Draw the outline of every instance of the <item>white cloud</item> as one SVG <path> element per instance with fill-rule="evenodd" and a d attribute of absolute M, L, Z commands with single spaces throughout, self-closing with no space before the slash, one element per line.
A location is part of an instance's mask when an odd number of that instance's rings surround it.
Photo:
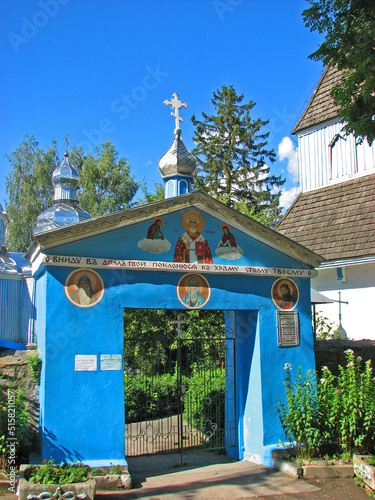
<path fill-rule="evenodd" d="M 282 190 L 281 196 L 280 199 L 280 206 L 282 206 L 284 210 L 283 211 L 283 212 L 287 210 L 290 206 L 299 193 L 301 188 L 297 187 L 292 187 L 291 189 L 287 190 Z"/>
<path fill-rule="evenodd" d="M 287 160 L 288 162 L 287 166 L 287 170 L 291 177 L 290 180 L 294 182 L 298 182 L 299 174 L 298 149 L 299 148 L 295 148 L 294 144 L 290 138 L 286 135 L 279 144 L 278 149 L 278 154 L 280 161 Z"/>

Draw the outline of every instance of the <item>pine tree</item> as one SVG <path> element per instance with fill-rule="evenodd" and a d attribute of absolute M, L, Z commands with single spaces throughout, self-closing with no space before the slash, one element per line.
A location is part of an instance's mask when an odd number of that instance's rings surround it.
<path fill-rule="evenodd" d="M 267 162 L 275 162 L 275 154 L 273 150 L 267 149 L 267 138 L 269 134 L 261 130 L 269 122 L 259 119 L 252 119 L 251 112 L 255 105 L 253 101 L 242 105 L 244 95 L 237 95 L 233 85 L 225 86 L 214 92 L 212 101 L 216 114 L 212 116 L 202 112 L 203 120 L 199 122 L 193 114 L 192 122 L 196 129 L 193 139 L 196 144 L 194 151 L 200 168 L 196 182 L 196 188 L 249 215 L 270 221 L 279 203 L 280 194 L 273 192 L 273 188 L 281 186 L 285 181 L 278 177 L 270 175 L 270 168 Z"/>

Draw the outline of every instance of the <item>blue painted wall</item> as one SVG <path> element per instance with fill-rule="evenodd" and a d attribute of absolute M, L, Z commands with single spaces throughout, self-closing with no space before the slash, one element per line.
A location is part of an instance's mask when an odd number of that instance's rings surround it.
<path fill-rule="evenodd" d="M 40 391 L 41 411 L 41 459 L 55 458 L 56 462 L 78 460 L 92 465 L 125 464 L 124 433 L 124 398 L 123 371 L 100 371 L 100 354 L 123 354 L 123 308 L 155 308 L 184 309 L 177 297 L 176 286 L 183 273 L 147 271 L 97 270 L 104 282 L 105 290 L 102 300 L 92 308 L 79 308 L 67 299 L 64 292 L 65 279 L 74 268 L 49 266 L 39 277 L 37 288 L 37 308 L 38 348 L 43 360 Z M 275 411 L 276 399 L 283 396 L 284 366 L 286 362 L 309 369 L 314 367 L 313 343 L 310 310 L 310 284 L 308 279 L 294 279 L 300 289 L 300 301 L 297 307 L 300 320 L 301 343 L 299 347 L 280 348 L 277 341 L 276 308 L 271 299 L 271 288 L 276 278 L 267 277 L 206 274 L 211 287 L 211 297 L 204 309 L 227 309 L 227 325 L 233 327 L 236 337 L 237 428 L 238 446 L 233 453 L 238 458 L 252 458 L 269 465 L 270 451 L 283 436 Z M 174 246 L 181 232 L 181 212 L 164 217 L 163 234 L 173 243 L 170 252 L 154 256 L 138 248 L 137 242 L 145 237 L 150 221 L 55 248 L 50 254 L 126 259 L 173 260 Z M 234 231 L 237 243 L 245 253 L 235 264 L 303 268 L 308 267 L 247 236 L 239 231 Z M 76 354 L 95 355 L 98 359 L 97 371 L 92 372 L 76 372 L 73 367 Z M 206 235 L 213 253 L 222 234 L 220 221 L 206 215 Z M 229 263 L 214 256 L 215 262 Z"/>

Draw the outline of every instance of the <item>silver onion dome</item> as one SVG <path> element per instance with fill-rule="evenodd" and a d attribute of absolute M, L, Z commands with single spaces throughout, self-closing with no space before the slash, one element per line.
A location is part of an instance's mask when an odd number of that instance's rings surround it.
<path fill-rule="evenodd" d="M 196 164 L 196 160 L 194 156 L 185 146 L 181 138 L 181 131 L 178 127 L 175 131 L 175 136 L 171 146 L 168 150 L 160 159 L 158 165 L 163 178 L 176 175 L 191 176 L 195 176 L 197 171 Z"/>
<path fill-rule="evenodd" d="M 63 162 L 55 169 L 52 175 L 52 183 L 54 187 L 58 186 L 60 184 L 61 186 L 72 187 L 78 190 L 79 176 L 77 170 L 73 167 L 69 160 L 69 156 L 68 153 L 65 153 Z"/>
<path fill-rule="evenodd" d="M 39 215 L 37 219 L 36 225 L 33 230 L 33 234 L 37 234 L 64 226 L 76 223 L 91 218 L 91 215 L 80 207 L 77 200 L 77 193 L 79 178 L 78 171 L 70 164 L 68 152 L 65 152 L 63 161 L 54 171 L 52 175 L 52 183 L 54 187 L 54 204 Z"/>

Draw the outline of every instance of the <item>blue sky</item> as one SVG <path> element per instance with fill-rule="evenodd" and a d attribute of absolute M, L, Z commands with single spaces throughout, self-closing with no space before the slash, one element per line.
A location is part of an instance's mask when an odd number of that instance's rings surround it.
<path fill-rule="evenodd" d="M 307 59 L 323 39 L 305 28 L 301 14 L 309 5 L 306 0 L 58 0 L 1 0 L 0 5 L 1 111 L 0 138 L 0 203 L 6 201 L 5 181 L 9 171 L 9 162 L 4 156 L 13 152 L 28 134 L 33 134 L 41 147 L 51 144 L 51 139 L 56 138 L 61 157 L 65 150 L 65 136 L 68 128 L 71 146 L 80 145 L 88 152 L 108 138 L 114 143 L 121 157 L 129 159 L 132 171 L 139 182 L 145 177 L 149 192 L 160 179 L 158 161 L 172 143 L 175 123 L 163 101 L 177 92 L 181 100 L 189 104 L 189 108 L 180 110 L 182 137 L 186 146 L 193 150 L 193 126 L 190 120 L 193 113 L 200 119 L 201 112 L 212 113 L 211 94 L 223 85 L 233 84 L 238 94 L 244 94 L 244 102 L 255 101 L 252 117 L 268 120 L 269 145 L 277 154 L 277 160 L 271 167 L 271 172 L 287 179 L 282 198 L 284 206 L 289 205 L 298 187 L 296 151 L 297 139 L 291 132 L 322 73 L 322 64 Z"/>

